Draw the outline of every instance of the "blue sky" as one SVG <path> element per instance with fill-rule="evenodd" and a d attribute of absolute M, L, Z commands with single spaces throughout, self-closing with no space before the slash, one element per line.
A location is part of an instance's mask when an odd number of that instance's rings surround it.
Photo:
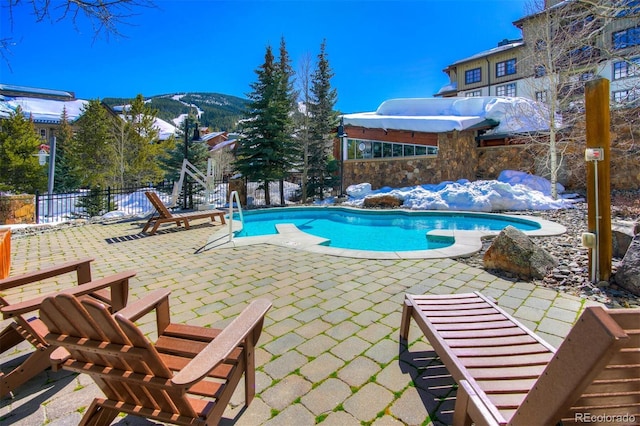
<path fill-rule="evenodd" d="M 155 0 L 156 9 L 140 9 L 119 28 L 124 37 L 95 37 L 89 24 L 80 18 L 75 26 L 68 20 L 56 22 L 57 15 L 54 11 L 52 19 L 37 23 L 28 6 L 15 7 L 12 22 L 3 3 L 1 7 L 0 38 L 11 38 L 15 43 L 0 65 L 0 83 L 73 91 L 82 99 L 113 97 L 133 98 L 140 93 L 147 96 L 179 92 L 215 92 L 245 97 L 256 77 L 254 70 L 263 63 L 266 45 L 271 45 L 276 53 L 282 36 L 285 40 L 295 70 L 303 57 L 310 56 L 315 61 L 322 41 L 326 38 L 328 59 L 335 74 L 331 84 L 338 90 L 337 108 L 343 113 L 373 111 L 383 100 L 401 97 L 430 97 L 449 81 L 442 70 L 452 62 L 494 47 L 500 40 L 519 38 L 521 34 L 511 23 L 524 15 L 529 0 L 452 0 L 338 1 L 334 0 L 282 1 L 269 0 L 253 1 Z"/>

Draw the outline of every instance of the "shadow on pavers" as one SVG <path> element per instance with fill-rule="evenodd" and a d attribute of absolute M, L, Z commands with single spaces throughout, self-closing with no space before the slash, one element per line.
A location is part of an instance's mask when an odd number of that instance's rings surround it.
<path fill-rule="evenodd" d="M 55 372 L 50 369 L 46 369 L 16 389 L 12 394 L 0 398 L 0 412 L 3 413 L 0 417 L 0 424 L 12 424 L 20 421 L 35 413 L 44 404 L 76 379 L 77 374 L 72 372 L 62 370 Z M 19 364 L 31 354 L 27 354 L 2 365 L 3 370 L 9 365 L 16 362 Z"/>
<path fill-rule="evenodd" d="M 157 232 L 152 235 L 139 231 L 133 234 L 126 235 L 107 238 L 104 240 L 109 244 L 120 243 L 158 236 L 176 233 L 177 232 L 197 232 L 198 229 L 214 229 L 216 225 L 212 225 L 208 223 L 203 223 L 201 224 L 191 225 L 188 230 L 182 226 L 178 227 L 174 225 L 167 225 L 167 227 L 158 229 Z M 139 227 L 143 228 L 144 224 Z"/>
<path fill-rule="evenodd" d="M 399 353 L 399 364 L 402 372 L 410 375 L 417 391 L 428 413 L 433 425 L 451 425 L 453 421 L 453 416 L 457 386 L 455 381 L 434 351 L 421 351 L 411 352 L 401 342 Z"/>

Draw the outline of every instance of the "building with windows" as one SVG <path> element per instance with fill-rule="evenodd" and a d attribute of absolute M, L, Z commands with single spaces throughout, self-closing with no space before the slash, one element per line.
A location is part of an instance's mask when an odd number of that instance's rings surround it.
<path fill-rule="evenodd" d="M 443 69 L 451 81 L 436 93 L 435 97 L 508 96 L 526 97 L 541 102 L 551 102 L 549 85 L 554 83 L 560 86 L 557 95 L 566 99 L 583 95 L 584 83 L 599 76 L 610 80 L 611 99 L 618 104 L 626 104 L 640 100 L 640 0 L 600 0 L 601 10 L 589 9 L 588 3 L 569 0 L 546 0 L 544 10 L 524 17 L 512 23 L 522 31 L 522 38 L 517 40 L 502 40 L 496 47 L 457 61 Z"/>
<path fill-rule="evenodd" d="M 513 168 L 528 170 L 528 166 L 518 167 L 519 160 L 526 164 L 531 161 L 530 157 L 517 152 L 521 148 L 505 135 L 516 133 L 544 130 L 548 124 L 547 109 L 525 98 L 501 98 L 491 97 L 394 99 L 383 102 L 375 112 L 370 112 L 344 115 L 335 156 L 342 159 L 342 174 L 344 187 L 368 181 L 375 189 L 386 186 L 399 187 L 461 179 L 494 178 L 504 169 Z M 506 149 L 498 151 L 490 149 L 493 144 Z M 521 118 L 521 112 L 526 112 L 525 118 Z"/>
<path fill-rule="evenodd" d="M 63 109 L 66 113 L 68 122 L 72 124 L 81 116 L 84 106 L 89 102 L 76 98 L 73 92 L 58 90 L 35 88 L 23 86 L 0 84 L 0 118 L 5 118 L 20 108 L 25 117 L 29 118 L 33 123 L 35 130 L 42 140 L 43 144 L 50 145 L 61 122 Z"/>

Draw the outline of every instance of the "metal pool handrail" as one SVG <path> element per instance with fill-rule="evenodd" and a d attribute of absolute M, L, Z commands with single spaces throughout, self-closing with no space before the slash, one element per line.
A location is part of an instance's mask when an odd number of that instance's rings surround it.
<path fill-rule="evenodd" d="M 230 193 L 229 202 L 229 241 L 230 243 L 233 239 L 233 201 L 235 197 L 238 208 L 240 219 L 241 224 L 244 226 L 243 212 L 242 211 L 241 204 L 239 198 L 238 192 L 234 190 Z"/>

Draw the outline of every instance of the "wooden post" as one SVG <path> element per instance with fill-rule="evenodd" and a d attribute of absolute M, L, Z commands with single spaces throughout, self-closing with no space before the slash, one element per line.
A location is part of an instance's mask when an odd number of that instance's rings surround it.
<path fill-rule="evenodd" d="M 588 217 L 588 232 L 596 233 L 597 249 L 597 256 L 592 249 L 589 255 L 590 272 L 596 261 L 596 281 L 608 281 L 611 275 L 612 259 L 611 199 L 610 190 L 610 141 L 609 80 L 600 77 L 586 83 L 585 92 L 586 122 L 586 148 L 601 148 L 603 156 L 602 161 L 588 161 L 586 165 Z M 595 181 L 597 175 L 597 187 Z"/>

